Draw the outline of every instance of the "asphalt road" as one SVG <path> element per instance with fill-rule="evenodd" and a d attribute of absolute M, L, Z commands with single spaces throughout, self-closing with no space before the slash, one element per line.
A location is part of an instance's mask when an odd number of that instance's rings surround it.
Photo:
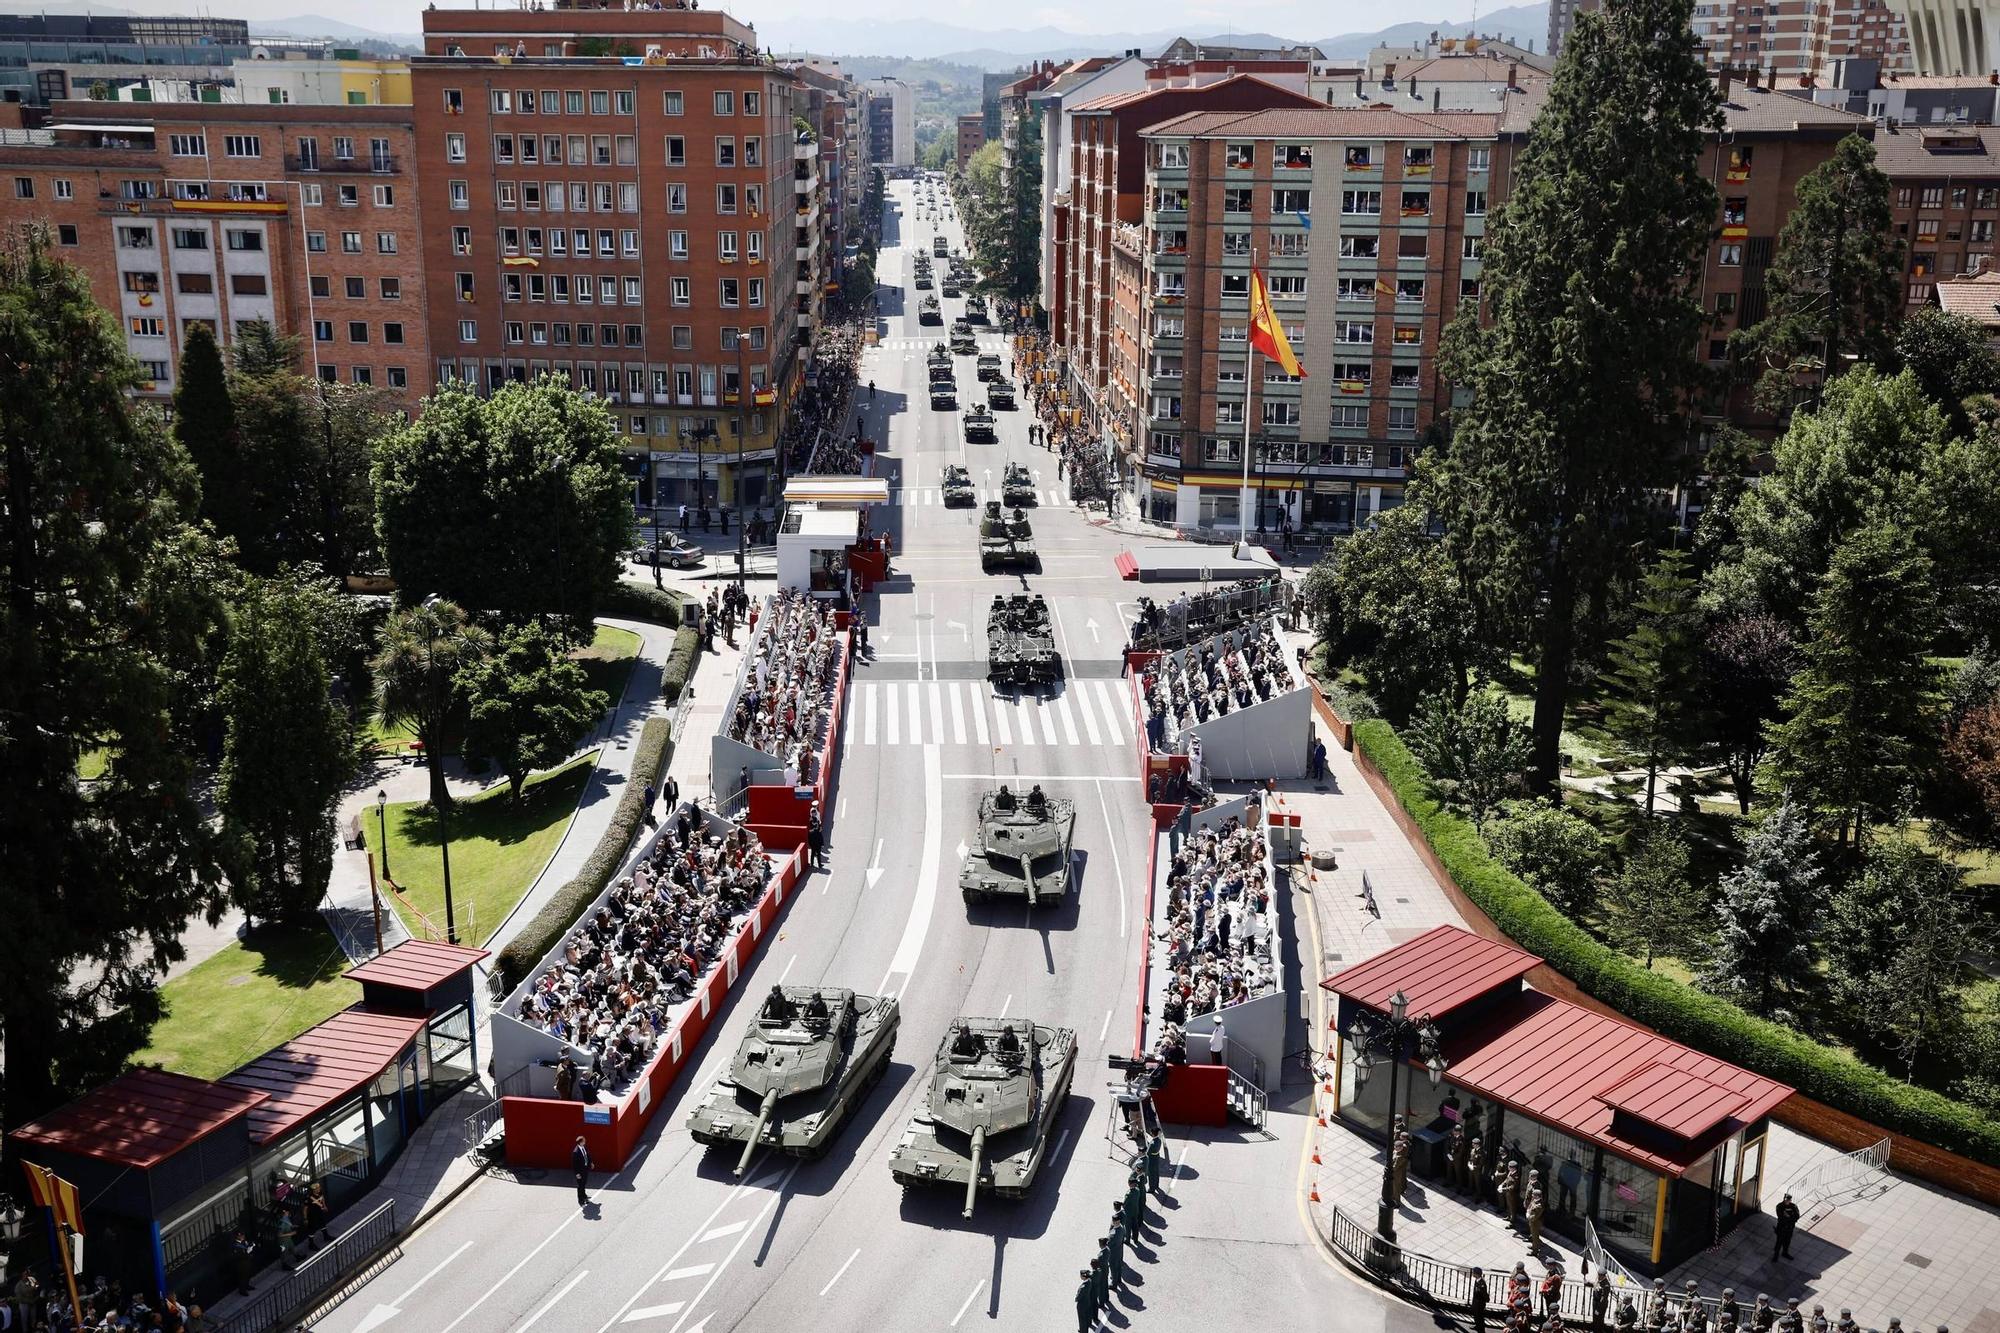
<path fill-rule="evenodd" d="M 1121 541 L 1066 502 L 1045 504 L 1031 515 L 1044 569 L 1024 577 L 980 572 L 975 510 L 943 508 L 935 489 L 946 462 L 966 461 L 978 483 L 1013 458 L 1040 470 L 1045 494 L 1057 492 L 1052 455 L 1026 445 L 1026 412 L 1002 413 L 998 444 L 965 445 L 956 413 L 929 410 L 923 347 L 941 331 L 917 326 L 908 245 L 927 245 L 935 225 L 918 219 L 909 182 L 893 182 L 878 272 L 904 291 L 884 300 L 883 345 L 867 353 L 860 379 L 877 383 L 869 418 L 896 501 L 873 518 L 895 537 L 894 575 L 873 598 L 872 657 L 854 671 L 830 832 L 830 870 L 811 878 L 740 985 L 693 1071 L 665 1102 L 637 1159 L 616 1177 L 595 1177 L 591 1205 L 579 1210 L 567 1175 L 484 1179 L 404 1244 L 401 1258 L 316 1325 L 323 1330 L 606 1330 L 629 1325 L 645 1333 L 745 1330 L 1061 1329 L 1075 1327 L 1073 1292 L 1126 1175 L 1107 1138 L 1107 1056 L 1132 1049 L 1147 833 L 1118 653 L 1135 594 L 1111 566 Z M 1430 1322 L 1355 1285 L 1325 1260 L 1304 1227 L 1296 1190 L 1305 1118 L 1294 1105 L 1276 1108 L 1268 1131 L 1172 1132 L 1172 1197 L 1152 1204 L 1152 1229 L 1111 1327 L 1262 1328 L 1301 1317 L 1362 1330 Z M 734 1153 L 709 1155 L 685 1133 L 686 1111 L 726 1065 L 763 991 L 776 981 L 829 983 L 902 996 L 902 1028 L 890 1071 L 819 1162 L 763 1156 L 740 1181 L 731 1175 Z M 1014 1203 L 983 1196 L 967 1221 L 956 1189 L 904 1192 L 890 1177 L 886 1157 L 923 1094 L 932 1058 L 951 1017 L 1022 1016 L 1076 1030 L 1080 1060 L 1054 1152 L 1029 1197 Z M 1056 909 L 964 905 L 954 887 L 980 793 L 1002 779 L 1076 802 L 1075 895 Z M 1027 587 L 1049 597 L 1069 676 L 1060 691 L 1039 701 L 1002 697 L 984 679 L 986 607 L 994 593 Z M 961 407 L 978 394 L 969 358 L 958 358 Z"/>

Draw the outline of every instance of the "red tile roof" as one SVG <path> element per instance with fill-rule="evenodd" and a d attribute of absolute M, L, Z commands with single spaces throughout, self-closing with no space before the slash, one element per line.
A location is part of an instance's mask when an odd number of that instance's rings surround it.
<path fill-rule="evenodd" d="M 1212 138 L 1217 137 L 1315 139 L 1491 139 L 1497 134 L 1501 118 L 1497 113 L 1470 111 L 1409 112 L 1384 106 L 1356 107 L 1284 108 L 1245 112 L 1194 111 L 1151 126 L 1141 133 L 1156 137 Z"/>
<path fill-rule="evenodd" d="M 305 1121 L 363 1087 L 391 1063 L 428 1022 L 427 1017 L 378 1014 L 360 1007 L 339 1013 L 295 1039 L 224 1077 L 224 1083 L 266 1094 L 266 1099 L 250 1112 L 252 1140 L 261 1146 L 282 1137 Z"/>
<path fill-rule="evenodd" d="M 1731 1130 L 1766 1115 L 1792 1095 L 1793 1089 L 1612 1017 L 1530 990 L 1466 1030 L 1446 1035 L 1443 1046 L 1451 1082 L 1661 1172 L 1678 1175 L 1707 1152 L 1721 1128 Z M 1616 1118 L 1612 1098 L 1658 1130 L 1636 1127 Z M 1683 1128 L 1695 1137 L 1677 1137 Z"/>
<path fill-rule="evenodd" d="M 1509 943 L 1488 940 L 1452 925 L 1440 925 L 1407 942 L 1347 969 L 1322 983 L 1326 989 L 1386 1013 L 1392 996 L 1400 988 L 1408 999 L 1410 1015 L 1440 1018 L 1459 1007 L 1502 986 L 1514 983 L 1543 961 Z"/>
<path fill-rule="evenodd" d="M 1318 109 L 1321 104 L 1306 95 L 1254 74 L 1238 74 L 1215 82 L 1194 86 L 1153 86 L 1102 95 L 1084 102 L 1074 109 L 1074 114 L 1093 114 L 1117 111 L 1170 95 L 1208 94 L 1223 89 L 1236 89 L 1251 85 L 1267 90 L 1281 97 L 1290 98 L 1299 109 Z M 1224 114 L 1239 115 L 1243 112 L 1229 112 Z"/>
<path fill-rule="evenodd" d="M 1734 1113 L 1749 1100 L 1746 1095 L 1659 1060 L 1633 1072 L 1598 1094 L 1598 1099 L 1616 1111 L 1622 1111 L 1686 1139 L 1696 1139 Z"/>
<path fill-rule="evenodd" d="M 161 1070 L 143 1068 L 131 1070 L 74 1102 L 10 1133 L 13 1140 L 144 1171 L 257 1107 L 264 1099 L 263 1093 Z"/>
<path fill-rule="evenodd" d="M 357 982 L 385 985 L 421 993 L 469 969 L 490 955 L 490 951 L 438 942 L 411 939 L 348 971 L 347 978 Z"/>

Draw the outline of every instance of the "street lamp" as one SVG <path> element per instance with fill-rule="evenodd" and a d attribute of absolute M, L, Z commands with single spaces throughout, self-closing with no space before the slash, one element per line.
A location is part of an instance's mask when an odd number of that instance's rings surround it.
<path fill-rule="evenodd" d="M 378 825 L 382 856 L 382 874 L 384 879 L 391 881 L 388 840 L 386 836 L 386 791 L 379 788 L 376 797 L 378 812 Z"/>
<path fill-rule="evenodd" d="M 1422 1059 L 1431 1085 L 1436 1088 L 1448 1066 L 1439 1046 L 1440 1035 L 1428 1014 L 1414 1019 L 1407 1016 L 1408 997 L 1399 989 L 1391 998 L 1387 1017 L 1369 1017 L 1357 1012 L 1345 1036 L 1355 1051 L 1356 1087 L 1365 1086 L 1376 1063 L 1386 1061 L 1389 1066 L 1390 1135 L 1385 1156 L 1378 1215 L 1378 1233 L 1386 1242 L 1395 1243 L 1394 1217 L 1396 1206 L 1393 1184 L 1394 1127 L 1398 1118 L 1398 1084 L 1400 1072 L 1410 1052 Z"/>
<path fill-rule="evenodd" d="M 449 812 L 449 792 L 441 790 L 436 811 L 439 831 L 448 943 L 458 944 L 453 906 L 453 891 L 449 852 L 448 816 Z M 427 617 L 429 632 L 427 659 L 434 663 L 437 641 L 438 616 Z M 435 687 L 440 694 L 452 686 L 441 678 L 434 669 L 431 674 L 435 679 Z M 435 593 L 425 599 L 425 606 L 435 608 L 442 600 Z"/>

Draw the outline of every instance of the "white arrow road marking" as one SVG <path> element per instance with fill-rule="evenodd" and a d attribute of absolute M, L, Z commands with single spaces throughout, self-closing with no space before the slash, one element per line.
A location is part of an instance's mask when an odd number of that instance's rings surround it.
<path fill-rule="evenodd" d="M 872 864 L 866 869 L 867 887 L 872 890 L 885 872 L 881 864 L 881 857 L 885 840 L 879 837 Z"/>
<path fill-rule="evenodd" d="M 720 1264 L 711 1266 L 714 1270 L 693 1298 L 692 1305 L 698 1305 L 705 1298 L 728 1264 L 732 1262 L 754 1232 L 746 1228 Z M 787 1170 L 777 1189 L 771 1193 L 752 1220 L 753 1226 L 761 1223 L 784 1194 L 791 1178 L 798 1168 L 799 1163 L 795 1161 L 791 1168 Z M 684 1312 L 669 1333 L 676 1333 L 687 1316 Z M 707 1322 L 712 1315 L 703 1318 L 690 1333 L 697 1333 Z"/>
<path fill-rule="evenodd" d="M 715 1262 L 705 1262 L 674 1269 L 666 1273 L 660 1280 L 669 1282 L 708 1275 L 718 1267 Z M 712 1233 L 705 1233 L 699 1239 L 705 1243 Z M 732 1234 L 727 1229 L 721 1234 Z"/>
<path fill-rule="evenodd" d="M 395 1318 L 415 1293 L 471 1247 L 472 1241 L 466 1241 L 431 1270 L 413 1284 L 391 1303 L 376 1306 L 357 1324 L 357 1333 L 368 1333 Z"/>
<path fill-rule="evenodd" d="M 955 857 L 962 862 L 966 856 L 969 849 L 967 845 L 962 839 L 955 849 Z"/>
<path fill-rule="evenodd" d="M 621 1322 L 630 1323 L 679 1313 L 685 1306 L 685 1302 L 676 1301 L 656 1306 L 644 1307 L 633 1310 L 624 1316 Z"/>
<path fill-rule="evenodd" d="M 598 1333 L 605 1333 L 614 1325 L 624 1320 L 641 1295 L 661 1280 L 697 1242 L 703 1233 L 714 1225 L 718 1217 L 747 1190 L 761 1190 L 776 1178 L 780 1193 L 799 1164 L 795 1162 L 780 1175 L 775 1170 L 761 1175 L 752 1180 L 740 1182 L 732 1186 L 713 1210 L 689 1235 L 679 1248 L 663 1262 L 653 1275 L 646 1279 L 604 1325 L 600 1326 Z M 641 1318 L 670 1312 L 663 1307 L 649 1307 Z M 700 1323 L 687 1333 L 699 1333 Z M 683 1307 L 677 1303 L 674 1313 Z"/>
<path fill-rule="evenodd" d="M 1099 635 L 1099 627 L 1093 618 L 1086 621 L 1086 627 L 1090 634 L 1094 643 L 1100 642 Z"/>
<path fill-rule="evenodd" d="M 561 1302 L 563 1298 L 587 1276 L 587 1270 L 580 1270 L 556 1294 L 522 1324 L 519 1333 L 525 1333 L 553 1308 Z"/>

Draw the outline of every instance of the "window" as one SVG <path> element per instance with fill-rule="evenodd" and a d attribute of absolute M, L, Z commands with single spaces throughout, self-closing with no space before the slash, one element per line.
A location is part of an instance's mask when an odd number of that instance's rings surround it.
<path fill-rule="evenodd" d="M 1155 165 L 1158 169 L 1175 170 L 1185 170 L 1188 164 L 1188 149 L 1186 144 L 1163 144 L 1156 147 L 1157 159 Z"/>
<path fill-rule="evenodd" d="M 1245 404 L 1240 401 L 1218 401 L 1215 405 L 1214 420 L 1216 425 L 1241 425 L 1245 418 Z"/>
<path fill-rule="evenodd" d="M 155 237 L 151 228 L 143 226 L 122 226 L 117 229 L 118 233 L 118 243 L 121 248 L 144 249 L 153 249 Z"/>
<path fill-rule="evenodd" d="M 363 253 L 362 240 L 362 233 L 351 231 L 341 233 L 341 245 L 342 253 L 351 254 L 359 254 Z"/>
<path fill-rule="evenodd" d="M 1413 406 L 1403 406 L 1391 405 L 1388 410 L 1388 432 L 1392 434 L 1414 435 L 1417 429 L 1417 408 Z"/>
<path fill-rule="evenodd" d="M 627 276 L 623 280 L 624 303 L 630 305 L 640 304 L 643 299 L 641 280 L 638 276 Z"/>
<path fill-rule="evenodd" d="M 1358 392 L 1365 389 L 1372 381 L 1372 363 L 1364 361 L 1355 362 L 1336 362 L 1333 368 L 1333 377 L 1340 392 Z"/>
<path fill-rule="evenodd" d="M 665 148 L 666 164 L 670 166 L 684 166 L 686 161 L 685 136 L 670 135 L 665 137 Z"/>
<path fill-rule="evenodd" d="M 721 90 L 713 93 L 713 104 L 714 114 L 719 117 L 731 116 L 735 115 L 733 91 Z"/>
<path fill-rule="evenodd" d="M 468 271 L 455 274 L 459 299 L 464 302 L 471 302 L 475 296 L 475 284 L 474 275 Z"/>
<path fill-rule="evenodd" d="M 325 253 L 327 249 L 326 233 L 322 231 L 312 231 L 307 233 L 307 249 L 309 253 Z"/>
<path fill-rule="evenodd" d="M 361 277 L 351 276 L 344 278 L 344 295 L 349 299 L 364 299 L 366 294 L 366 280 Z"/>
<path fill-rule="evenodd" d="M 169 367 L 167 362 L 162 360 L 143 360 L 138 363 L 148 380 L 156 384 L 169 378 Z"/>
<path fill-rule="evenodd" d="M 689 232 L 682 230 L 668 232 L 669 248 L 669 255 L 670 259 L 685 260 L 689 257 Z"/>
<path fill-rule="evenodd" d="M 1311 144 L 1276 144 L 1274 151 L 1274 167 L 1283 169 L 1310 170 L 1313 163 L 1313 150 Z"/>
<path fill-rule="evenodd" d="M 1309 234 L 1305 232 L 1273 232 L 1270 237 L 1272 244 L 1271 252 L 1274 257 L 1303 258 L 1309 254 Z"/>
<path fill-rule="evenodd" d="M 673 306 L 689 306 L 691 302 L 691 293 L 690 278 L 677 276 L 671 279 L 671 299 Z"/>
<path fill-rule="evenodd" d="M 130 331 L 134 336 L 147 337 L 165 337 L 164 321 L 159 317 L 135 317 L 130 320 Z"/>
<path fill-rule="evenodd" d="M 1336 300 L 1342 302 L 1355 302 L 1372 303 L 1375 293 L 1372 279 L 1356 277 L 1341 277 L 1336 279 Z"/>
<path fill-rule="evenodd" d="M 671 340 L 673 348 L 680 350 L 690 350 L 692 346 L 692 327 L 687 325 L 676 325 L 672 327 Z"/>
<path fill-rule="evenodd" d="M 1309 189 L 1274 189 L 1272 193 L 1272 207 L 1274 214 L 1284 214 L 1288 215 L 1307 214 L 1311 213 L 1311 193 Z"/>
<path fill-rule="evenodd" d="M 328 343 L 333 342 L 333 322 L 328 320 L 313 320 L 313 327 L 315 342 Z"/>
<path fill-rule="evenodd" d="M 1254 144 L 1246 143 L 1228 143 L 1225 149 L 1225 165 L 1229 168 L 1251 168 L 1254 164 Z"/>
<path fill-rule="evenodd" d="M 1395 389 L 1414 389 L 1420 387 L 1421 367 L 1414 365 L 1392 365 L 1390 376 L 1390 388 Z"/>
<path fill-rule="evenodd" d="M 470 320 L 460 320 L 458 327 L 458 335 L 461 342 L 472 343 L 477 341 L 477 330 L 476 321 Z"/>
<path fill-rule="evenodd" d="M 1423 330 L 1419 325 L 1396 326 L 1393 331 L 1392 342 L 1395 347 L 1412 347 L 1421 346 L 1423 339 Z"/>
<path fill-rule="evenodd" d="M 1395 300 L 1400 304 L 1422 305 L 1425 299 L 1426 287 L 1425 279 L 1419 278 L 1398 278 L 1396 283 Z"/>
<path fill-rule="evenodd" d="M 1335 320 L 1335 340 L 1339 342 L 1354 343 L 1372 343 L 1374 339 L 1374 325 L 1372 321 L 1354 320 Z"/>
<path fill-rule="evenodd" d="M 590 105 L 590 115 L 607 115 L 610 111 L 609 92 L 604 90 L 593 90 L 589 93 Z"/>
<path fill-rule="evenodd" d="M 379 280 L 380 297 L 384 300 L 401 300 L 400 277 L 384 277 Z"/>
<path fill-rule="evenodd" d="M 715 142 L 715 162 L 718 167 L 733 168 L 736 164 L 736 140 L 732 137 L 716 137 Z"/>
<path fill-rule="evenodd" d="M 747 117 L 755 117 L 761 115 L 761 95 L 754 91 L 746 91 L 743 95 L 742 114 Z"/>
<path fill-rule="evenodd" d="M 688 210 L 686 185 L 681 183 L 669 183 L 667 187 L 667 212 L 672 213 L 686 213 Z"/>
<path fill-rule="evenodd" d="M 757 137 L 746 137 L 743 141 L 743 163 L 745 167 L 758 167 L 763 165 L 761 151 L 761 139 Z"/>
<path fill-rule="evenodd" d="M 1479 261 L 1483 254 L 1483 237 L 1467 235 L 1463 238 L 1462 249 L 1462 258 L 1467 261 Z"/>
<path fill-rule="evenodd" d="M 394 207 L 394 190 L 392 185 L 375 185 L 373 189 L 373 201 L 375 207 Z"/>
<path fill-rule="evenodd" d="M 1221 296 L 1225 299 L 1248 299 L 1248 274 L 1229 274 L 1225 273 L 1221 279 Z M 1179 275 L 1160 275 L 1166 277 Z"/>
<path fill-rule="evenodd" d="M 1728 243 L 1717 246 L 1717 261 L 1720 266 L 1731 267 L 1740 267 L 1742 262 L 1742 245 L 1735 243 Z"/>
<path fill-rule="evenodd" d="M 716 210 L 719 215 L 734 215 L 737 211 L 737 187 L 732 183 L 723 183 L 716 186 Z"/>
<path fill-rule="evenodd" d="M 387 383 L 391 388 L 402 389 L 407 387 L 407 372 L 404 367 L 394 366 L 387 368 L 386 373 Z"/>
<path fill-rule="evenodd" d="M 462 89 L 443 89 L 442 96 L 444 109 L 448 115 L 458 115 L 463 113 L 463 100 Z"/>
<path fill-rule="evenodd" d="M 398 253 L 397 235 L 392 232 L 377 232 L 376 237 L 377 253 L 385 255 L 392 255 Z"/>
<path fill-rule="evenodd" d="M 1223 190 L 1224 211 L 1232 213 L 1246 213 L 1251 212 L 1253 191 L 1248 187 L 1234 187 Z"/>
<path fill-rule="evenodd" d="M 748 282 L 748 305 L 753 308 L 762 308 L 765 303 L 765 280 L 761 278 L 750 278 Z"/>
<path fill-rule="evenodd" d="M 1977 243 L 1986 243 L 1992 241 L 1994 234 L 1994 222 L 1990 220 L 1975 220 L 1970 224 L 1971 228 L 1970 240 Z"/>
<path fill-rule="evenodd" d="M 230 278 L 230 291 L 233 296 L 259 297 L 268 296 L 268 279 L 263 274 L 233 274 Z"/>
<path fill-rule="evenodd" d="M 720 278 L 719 291 L 720 304 L 725 308 L 737 308 L 740 304 L 740 284 L 738 280 L 733 278 Z"/>
<path fill-rule="evenodd" d="M 454 226 L 451 233 L 453 253 L 457 255 L 469 255 L 472 251 L 471 228 L 463 226 Z"/>
<path fill-rule="evenodd" d="M 514 111 L 513 94 L 510 90 L 494 90 L 491 94 L 491 105 L 493 114 L 510 114 Z"/>
<path fill-rule="evenodd" d="M 1466 213 L 1468 217 L 1485 215 L 1488 207 L 1486 190 L 1467 190 L 1466 195 Z"/>
<path fill-rule="evenodd" d="M 369 367 L 362 366 L 354 366 L 351 372 L 352 382 L 357 385 L 368 385 L 372 383 L 372 373 Z"/>
<path fill-rule="evenodd" d="M 179 157 L 206 157 L 205 135 L 197 134 L 173 134 L 169 135 L 171 156 Z"/>
<path fill-rule="evenodd" d="M 388 344 L 402 344 L 404 340 L 403 324 L 394 322 L 383 324 L 383 341 Z"/>
<path fill-rule="evenodd" d="M 74 198 L 73 186 L 71 180 L 59 178 L 53 181 L 54 197 L 59 200 L 69 200 Z"/>
<path fill-rule="evenodd" d="M 160 282 L 158 273 L 149 271 L 125 271 L 123 275 L 123 290 L 129 293 L 140 294 L 157 294 L 160 290 Z"/>
<path fill-rule="evenodd" d="M 667 116 L 682 116 L 684 112 L 683 92 L 675 90 L 668 90 L 663 92 L 663 114 Z"/>
<path fill-rule="evenodd" d="M 1926 186 L 1921 189 L 1921 207 L 1928 209 L 1937 209 L 1943 207 L 1944 197 L 1944 186 Z"/>
<path fill-rule="evenodd" d="M 213 294 L 214 288 L 213 275 L 206 273 L 183 272 L 176 275 L 177 290 L 182 294 L 205 295 Z"/>
<path fill-rule="evenodd" d="M 1337 429 L 1366 430 L 1368 425 L 1368 407 L 1364 404 L 1337 404 L 1332 407 L 1328 425 Z"/>
<path fill-rule="evenodd" d="M 463 133 L 447 133 L 446 138 L 446 158 L 449 163 L 463 163 L 467 160 L 466 137 Z"/>
<path fill-rule="evenodd" d="M 503 327 L 503 337 L 505 342 L 509 344 L 520 344 L 525 342 L 525 327 L 523 323 L 518 321 L 507 321 Z"/>
<path fill-rule="evenodd" d="M 464 180 L 452 180 L 448 183 L 449 207 L 453 210 L 465 210 L 469 208 L 469 183 Z"/>
<path fill-rule="evenodd" d="M 1733 292 L 1721 292 L 1716 295 L 1715 309 L 1718 315 L 1733 315 L 1737 308 L 1737 294 Z"/>
<path fill-rule="evenodd" d="M 1269 292 L 1273 300 L 1304 300 L 1307 293 L 1307 278 L 1302 275 L 1273 274 L 1268 277 Z"/>
<path fill-rule="evenodd" d="M 612 135 L 591 135 L 592 164 L 600 166 L 612 165 Z"/>
<path fill-rule="evenodd" d="M 66 247 L 77 247 L 80 243 L 80 236 L 78 228 L 75 224 L 59 224 L 57 229 L 58 241 L 59 245 Z"/>
<path fill-rule="evenodd" d="M 584 94 L 578 90 L 567 90 L 563 96 L 564 113 L 571 116 L 581 115 L 584 111 Z"/>
<path fill-rule="evenodd" d="M 1428 190 L 1403 190 L 1401 196 L 1400 215 L 1405 218 L 1429 217 L 1430 212 L 1430 194 Z"/>
<path fill-rule="evenodd" d="M 1340 239 L 1340 257 L 1373 259 L 1379 256 L 1379 237 L 1372 235 L 1344 235 Z"/>
<path fill-rule="evenodd" d="M 1490 147 L 1473 147 L 1468 149 L 1467 160 L 1467 171 L 1490 171 Z"/>
<path fill-rule="evenodd" d="M 259 135 L 226 135 L 225 140 L 225 149 L 227 157 L 238 158 L 254 158 L 262 156 Z"/>
<path fill-rule="evenodd" d="M 358 206 L 358 186 L 350 183 L 337 186 L 337 192 L 338 203 L 344 207 L 353 207 Z"/>
<path fill-rule="evenodd" d="M 1342 215 L 1379 215 L 1381 211 L 1381 202 L 1382 192 L 1378 190 L 1344 190 L 1342 197 Z"/>
<path fill-rule="evenodd" d="M 264 235 L 261 230 L 239 229 L 226 229 L 225 234 L 227 247 L 230 251 L 243 252 L 262 251 Z"/>
<path fill-rule="evenodd" d="M 1266 426 L 1287 426 L 1296 427 L 1300 422 L 1300 406 L 1297 402 L 1265 400 L 1261 405 L 1263 422 Z"/>
<path fill-rule="evenodd" d="M 619 90 L 614 93 L 614 113 L 621 116 L 632 116 L 635 112 L 635 93 L 629 90 Z"/>
<path fill-rule="evenodd" d="M 511 180 L 504 180 L 497 183 L 496 196 L 497 206 L 504 210 L 515 210 L 518 205 L 518 183 Z"/>

